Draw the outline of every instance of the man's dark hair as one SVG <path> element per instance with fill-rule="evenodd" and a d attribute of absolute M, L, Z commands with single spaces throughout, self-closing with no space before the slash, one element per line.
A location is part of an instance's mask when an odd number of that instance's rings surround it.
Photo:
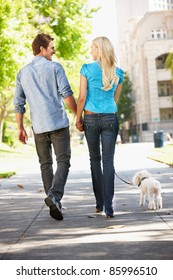
<path fill-rule="evenodd" d="M 40 48 L 41 46 L 45 48 L 46 50 L 49 44 L 51 40 L 52 41 L 55 39 L 53 38 L 49 35 L 42 33 L 40 34 L 37 35 L 32 43 L 32 47 L 34 56 L 38 55 L 40 52 Z"/>

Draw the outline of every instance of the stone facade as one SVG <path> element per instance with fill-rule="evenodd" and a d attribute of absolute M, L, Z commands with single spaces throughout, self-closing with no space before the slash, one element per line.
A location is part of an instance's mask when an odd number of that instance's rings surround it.
<path fill-rule="evenodd" d="M 173 84 L 171 78 L 171 71 L 165 69 L 164 64 L 166 58 L 169 53 L 173 51 L 173 11 L 171 8 L 173 3 L 170 2 L 171 7 L 167 10 L 163 9 L 159 6 L 158 10 L 154 12 L 154 4 L 165 4 L 170 1 L 149 1 L 148 10 L 144 15 L 137 16 L 129 18 L 126 32 L 121 38 L 124 40 L 120 42 L 120 58 L 121 66 L 127 73 L 133 85 L 132 98 L 134 102 L 135 111 L 132 115 L 131 124 L 131 133 L 137 135 L 138 141 L 146 142 L 149 141 L 153 141 L 153 131 L 163 130 L 165 135 L 168 133 L 173 134 Z M 152 12 L 150 9 L 152 6 Z M 119 32 L 121 29 L 119 26 Z"/>

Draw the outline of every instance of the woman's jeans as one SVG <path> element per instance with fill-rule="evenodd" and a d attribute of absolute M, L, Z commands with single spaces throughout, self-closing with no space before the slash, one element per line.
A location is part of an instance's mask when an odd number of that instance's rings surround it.
<path fill-rule="evenodd" d="M 38 155 L 44 189 L 46 194 L 50 194 L 50 193 L 54 194 L 59 201 L 60 201 L 63 196 L 64 192 L 64 188 L 67 178 L 69 172 L 71 152 L 70 147 L 70 140 L 69 127 L 54 131 L 37 134 L 34 133 L 35 142 L 36 146 L 36 150 Z M 56 157 L 57 167 L 55 174 L 54 175 L 53 171 L 52 145 L 53 146 L 54 152 Z"/>
<path fill-rule="evenodd" d="M 114 167 L 114 157 L 116 140 L 119 129 L 119 124 L 118 119 L 116 114 L 90 114 L 84 116 L 84 129 L 87 142 L 89 150 L 91 171 L 92 180 L 93 186 L 93 190 L 95 195 L 96 201 L 96 208 L 102 211 L 103 207 L 107 216 L 113 214 L 113 208 L 114 184 L 114 176 L 115 172 Z"/>

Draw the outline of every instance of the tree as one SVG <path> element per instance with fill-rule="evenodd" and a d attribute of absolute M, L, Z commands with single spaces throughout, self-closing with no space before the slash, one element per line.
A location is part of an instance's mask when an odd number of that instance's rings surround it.
<path fill-rule="evenodd" d="M 173 51 L 171 54 L 170 52 L 166 59 L 165 66 L 166 68 L 171 70 L 172 78 L 173 81 Z"/>
<path fill-rule="evenodd" d="M 1 56 L 0 63 L 0 142 L 2 138 L 2 133 L 3 123 L 4 119 L 8 116 L 8 109 L 11 103 L 12 97 L 13 97 L 12 92 L 14 87 L 15 81 L 16 72 L 22 64 L 22 58 L 19 56 L 23 56 L 24 60 L 25 49 L 20 47 L 23 44 L 19 44 L 24 36 L 25 32 L 24 28 L 24 24 L 25 20 L 24 13 L 22 13 L 23 7 L 18 1 L 8 0 L 9 1 L 1 0 L 0 3 L 0 58 Z M 16 16 L 21 13 L 20 19 Z"/>
<path fill-rule="evenodd" d="M 131 95 L 132 91 L 132 84 L 128 77 L 126 73 L 125 74 L 124 80 L 122 86 L 122 90 L 120 96 L 118 100 L 117 107 L 118 105 L 118 114 L 120 125 L 121 128 L 122 126 L 124 121 L 126 121 L 130 120 L 132 111 L 133 111 L 133 103 Z M 122 117 L 123 115 L 123 119 Z"/>
<path fill-rule="evenodd" d="M 86 51 L 85 44 L 87 41 L 87 37 L 91 30 L 91 21 L 92 15 L 97 9 L 89 9 L 88 1 L 84 0 L 49 0 L 32 0 L 33 5 L 37 11 L 37 20 L 35 23 L 38 29 L 43 32 L 46 31 L 53 32 L 56 37 L 56 44 L 57 56 L 62 58 L 66 60 L 74 60 Z"/>

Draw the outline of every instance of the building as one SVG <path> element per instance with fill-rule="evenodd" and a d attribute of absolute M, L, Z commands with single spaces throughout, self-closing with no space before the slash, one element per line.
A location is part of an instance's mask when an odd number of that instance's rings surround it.
<path fill-rule="evenodd" d="M 164 68 L 164 63 L 168 54 L 173 51 L 173 0 L 131 0 L 116 0 L 117 20 L 119 33 L 120 51 L 120 59 L 121 67 L 125 69 L 133 85 L 133 91 L 132 96 L 134 103 L 135 110 L 132 116 L 131 123 L 131 128 L 130 135 L 135 136 L 140 141 L 146 142 L 149 141 L 153 141 L 153 131 L 163 130 L 165 134 L 173 134 L 173 84 L 171 78 L 171 71 Z M 124 16 L 121 18 L 121 13 Z"/>

